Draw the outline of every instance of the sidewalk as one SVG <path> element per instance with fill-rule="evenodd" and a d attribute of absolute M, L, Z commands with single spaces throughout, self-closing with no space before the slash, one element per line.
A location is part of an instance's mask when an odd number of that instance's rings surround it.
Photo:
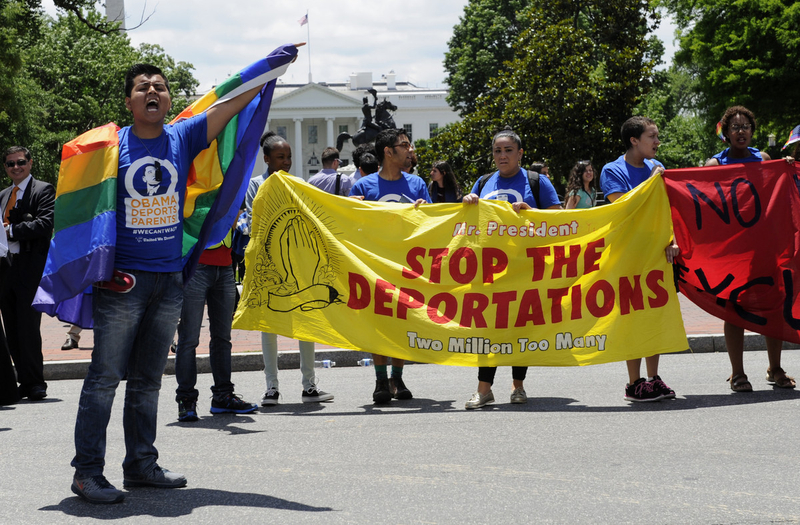
<path fill-rule="evenodd" d="M 82 331 L 79 349 L 62 351 L 61 346 L 65 342 L 68 325 L 43 314 L 41 327 L 45 368 L 45 379 L 79 379 L 85 376 L 91 356 L 93 337 L 91 329 Z M 691 351 L 697 353 L 726 351 L 722 334 L 722 321 L 706 313 L 679 294 L 682 315 Z M 232 330 L 233 371 L 263 370 L 260 332 Z M 316 344 L 317 360 L 331 359 L 338 366 L 357 366 L 357 361 L 370 355 L 365 353 L 339 349 L 328 345 Z M 278 335 L 279 357 L 279 369 L 299 368 L 298 341 Z M 199 373 L 211 372 L 207 362 L 209 337 L 206 317 L 204 322 L 197 351 Z M 763 349 L 763 337 L 748 333 L 745 342 L 745 350 Z M 174 374 L 173 359 L 171 355 L 165 373 Z M 799 346 L 785 343 L 785 348 L 796 348 Z"/>

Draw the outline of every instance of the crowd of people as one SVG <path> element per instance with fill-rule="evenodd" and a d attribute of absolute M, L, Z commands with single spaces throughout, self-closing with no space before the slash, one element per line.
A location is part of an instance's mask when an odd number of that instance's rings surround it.
<path fill-rule="evenodd" d="M 180 236 L 148 239 L 147 253 L 140 248 L 142 230 L 132 230 L 125 216 L 132 185 L 118 184 L 117 191 L 115 275 L 111 281 L 96 284 L 93 291 L 94 346 L 91 365 L 82 387 L 75 428 L 72 491 L 91 503 L 119 503 L 125 496 L 104 477 L 107 428 L 117 387 L 123 378 L 127 378 L 123 421 L 126 449 L 122 480 L 126 487 L 176 488 L 187 485 L 185 476 L 160 467 L 155 446 L 157 407 L 162 375 L 173 338 L 177 328 L 176 362 L 178 419 L 184 423 L 198 420 L 195 356 L 205 304 L 210 322 L 210 359 L 214 383 L 210 411 L 214 413 L 248 413 L 259 407 L 237 396 L 231 378 L 231 323 L 236 297 L 232 259 L 234 226 L 228 238 L 218 245 L 206 247 L 192 280 L 183 283 Z M 597 199 L 597 176 L 590 160 L 578 161 L 571 171 L 563 205 L 543 163 L 522 168 L 524 151 L 521 137 L 509 127 L 493 135 L 492 154 L 496 170 L 477 179 L 465 195 L 451 166 L 444 160 L 432 164 L 429 184 L 413 173 L 417 160 L 413 142 L 403 129 L 381 130 L 373 144 L 360 145 L 353 154 L 354 176 L 339 174 L 339 151 L 329 147 L 322 153 L 323 170 L 308 182 L 331 194 L 369 201 L 404 202 L 417 207 L 425 203 L 459 203 L 472 207 L 484 200 L 507 201 L 516 213 L 531 209 L 580 209 L 594 206 Z M 23 396 L 34 402 L 46 397 L 38 313 L 31 307 L 53 229 L 55 188 L 32 177 L 33 158 L 27 148 L 11 147 L 4 154 L 6 173 L 14 184 L 0 193 L 4 216 L 0 247 L 8 250 L 0 264 L 0 304 L 4 328 L 0 334 L 0 401 L 11 404 Z M 199 115 L 170 126 L 163 123 L 171 104 L 168 80 L 157 67 L 137 63 L 126 75 L 124 102 L 133 115 L 133 125 L 120 130 L 119 178 L 147 177 L 147 169 L 156 168 L 155 185 L 166 162 L 175 168 L 177 188 L 185 188 L 191 161 L 216 138 L 222 129 L 258 92 L 260 85 Z M 625 152 L 602 168 L 598 184 L 610 204 L 665 168 L 655 158 L 660 143 L 657 124 L 646 117 L 631 117 L 620 129 Z M 722 119 L 722 131 L 730 147 L 707 161 L 709 166 L 770 160 L 768 155 L 750 146 L 757 120 L 748 109 L 738 106 L 728 109 Z M 645 358 L 646 375 L 641 374 L 641 359 L 628 360 L 624 398 L 635 403 L 674 398 L 676 393 L 659 377 L 657 355 Z M 414 398 L 404 379 L 404 360 L 382 355 L 380 348 L 371 348 L 376 381 L 372 402 L 381 404 Z M 245 200 L 245 228 L 253 218 L 253 200 L 265 179 L 277 171 L 291 172 L 292 152 L 289 142 L 270 130 L 262 136 L 260 144 L 267 171 L 251 180 Z M 742 365 L 743 329 L 726 322 L 724 329 L 731 365 L 730 388 L 737 393 L 752 390 Z M 274 406 L 280 402 L 276 334 L 261 334 L 266 383 L 261 406 Z M 314 343 L 299 341 L 303 402 L 329 402 L 335 396 L 319 389 L 314 372 Z M 478 367 L 478 388 L 464 406 L 474 410 L 496 401 L 492 390 L 497 368 Z M 781 388 L 795 388 L 795 381 L 780 367 L 781 341 L 768 338 L 768 380 Z M 522 404 L 528 400 L 524 385 L 528 367 L 513 366 L 510 402 Z M 673 239 L 664 239 L 666 259 L 671 263 L 681 252 Z M 78 341 L 71 332 L 65 347 Z"/>

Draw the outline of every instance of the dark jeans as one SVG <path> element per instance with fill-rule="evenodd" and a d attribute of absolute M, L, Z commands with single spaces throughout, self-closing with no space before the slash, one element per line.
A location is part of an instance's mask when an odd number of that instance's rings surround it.
<path fill-rule="evenodd" d="M 195 386 L 197 377 L 196 354 L 205 305 L 208 305 L 209 328 L 210 332 L 209 355 L 214 384 L 211 389 L 214 399 L 220 400 L 235 390 L 231 378 L 231 328 L 235 302 L 235 283 L 231 266 L 215 266 L 199 264 L 193 278 L 185 285 L 181 318 L 178 328 L 178 340 L 175 362 L 177 383 L 176 400 L 197 401 L 199 393 Z"/>
<path fill-rule="evenodd" d="M 125 473 L 135 475 L 150 472 L 159 456 L 154 444 L 156 436 L 158 400 L 162 377 L 171 343 L 181 310 L 183 277 L 182 272 L 162 273 L 130 271 L 136 278 L 136 284 L 128 293 L 122 294 L 105 289 L 93 288 L 94 347 L 91 362 L 81 393 L 75 429 L 76 454 L 72 462 L 78 478 L 103 474 L 107 429 L 117 386 L 127 371 L 123 418 L 126 452 L 122 467 Z"/>
<path fill-rule="evenodd" d="M 492 384 L 493 384 L 495 375 L 498 367 L 479 367 L 478 372 L 478 380 Z M 512 366 L 512 378 L 515 380 L 523 381 L 526 377 L 528 367 Z"/>

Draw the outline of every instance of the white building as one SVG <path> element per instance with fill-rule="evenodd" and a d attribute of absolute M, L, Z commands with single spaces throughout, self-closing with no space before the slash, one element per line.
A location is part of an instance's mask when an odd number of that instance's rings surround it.
<path fill-rule="evenodd" d="M 372 73 L 354 73 L 348 82 L 337 83 L 284 84 L 279 82 L 275 90 L 267 127 L 285 138 L 292 145 L 293 163 L 292 174 L 307 179 L 321 169 L 321 153 L 328 146 L 335 147 L 338 135 L 344 131 L 352 135 L 362 126 L 362 98 L 368 95 L 371 106 L 374 98 L 366 90 L 373 87 L 378 93 L 378 101 L 387 99 L 398 108 L 393 117 L 398 128 L 405 128 L 413 140 L 430 138 L 437 129 L 461 119 L 446 103 L 447 90 L 419 88 L 408 82 L 396 82 L 393 71 L 380 81 L 373 82 Z M 350 159 L 354 147 L 349 140 L 340 153 L 341 159 Z M 254 173 L 261 174 L 266 169 L 260 154 Z"/>

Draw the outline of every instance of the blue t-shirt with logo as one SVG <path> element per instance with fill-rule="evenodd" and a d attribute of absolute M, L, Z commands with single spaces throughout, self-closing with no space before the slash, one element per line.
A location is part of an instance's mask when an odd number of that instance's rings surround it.
<path fill-rule="evenodd" d="M 131 127 L 125 127 L 118 132 L 119 142 L 119 161 L 117 181 L 116 248 L 115 267 L 120 269 L 139 270 L 158 272 L 173 272 L 182 270 L 183 213 L 188 175 L 193 160 L 202 150 L 208 147 L 206 114 L 204 113 L 173 125 L 165 125 L 161 136 L 154 139 L 141 139 L 132 133 Z"/>
<path fill-rule="evenodd" d="M 654 167 L 659 166 L 663 167 L 663 164 L 654 159 L 644 159 L 645 166 L 640 168 L 633 166 L 626 162 L 623 154 L 617 159 L 605 165 L 602 170 L 600 178 L 600 186 L 605 195 L 616 193 L 626 193 L 646 181 L 649 177 Z"/>
<path fill-rule="evenodd" d="M 511 203 L 518 202 L 524 202 L 533 208 L 546 209 L 556 205 L 560 205 L 560 200 L 550 180 L 545 176 L 539 175 L 539 196 L 542 202 L 538 204 L 531 190 L 526 169 L 521 168 L 513 177 L 501 177 L 498 170 L 487 180 L 482 189 L 479 197 L 485 199 L 506 201 Z M 477 194 L 480 178 L 470 191 Z"/>
<path fill-rule="evenodd" d="M 431 200 L 425 184 L 420 177 L 403 172 L 400 179 L 392 181 L 385 180 L 376 172 L 358 180 L 351 189 L 350 196 L 364 195 L 364 200 L 370 201 L 391 202 L 403 202 L 403 196 L 407 197 L 412 203 L 421 198 L 430 204 Z"/>

